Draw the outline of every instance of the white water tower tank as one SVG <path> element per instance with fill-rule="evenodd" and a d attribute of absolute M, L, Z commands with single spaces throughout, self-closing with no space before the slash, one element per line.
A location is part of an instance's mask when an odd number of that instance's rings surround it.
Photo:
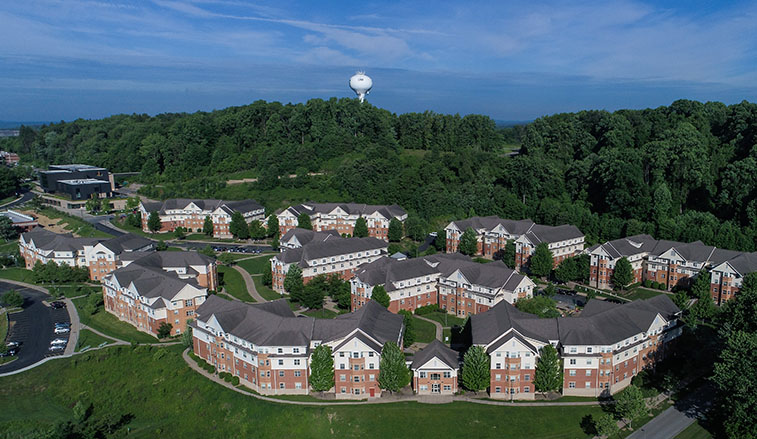
<path fill-rule="evenodd" d="M 371 78 L 363 73 L 365 72 L 358 71 L 356 74 L 351 77 L 349 83 L 350 87 L 357 95 L 361 103 L 364 101 L 365 95 L 369 94 L 373 84 Z"/>

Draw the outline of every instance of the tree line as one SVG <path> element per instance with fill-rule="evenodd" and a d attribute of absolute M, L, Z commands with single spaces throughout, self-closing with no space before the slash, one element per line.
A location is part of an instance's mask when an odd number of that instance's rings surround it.
<path fill-rule="evenodd" d="M 757 105 L 747 102 L 728 106 L 717 102 L 675 101 L 669 106 L 642 110 L 586 111 L 545 116 L 524 127 L 499 129 L 486 116 L 446 116 L 429 112 L 398 115 L 351 99 L 311 100 L 304 104 L 256 103 L 207 113 L 115 116 L 106 119 L 53 124 L 36 131 L 23 128 L 20 137 L 3 140 L 0 146 L 33 163 L 84 162 L 120 170 L 141 170 L 145 194 L 154 197 L 256 198 L 272 210 L 289 201 L 347 201 L 401 205 L 431 228 L 446 220 L 476 215 L 495 215 L 514 219 L 529 218 L 544 224 L 573 223 L 585 233 L 590 243 L 641 233 L 653 234 L 657 238 L 684 241 L 698 240 L 724 248 L 754 251 L 757 225 Z M 256 183 L 226 186 L 226 175 L 243 170 L 259 178 Z M 504 145 L 515 138 L 522 142 L 519 156 L 504 155 Z"/>

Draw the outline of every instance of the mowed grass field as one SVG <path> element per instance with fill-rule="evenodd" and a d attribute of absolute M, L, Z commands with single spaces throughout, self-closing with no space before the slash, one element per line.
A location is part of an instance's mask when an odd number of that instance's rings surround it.
<path fill-rule="evenodd" d="M 73 406 L 80 400 L 94 405 L 96 414 L 134 415 L 128 426 L 130 438 L 286 438 L 362 437 L 381 438 L 495 437 L 500 438 L 588 438 L 579 425 L 585 415 L 600 414 L 600 407 L 509 407 L 459 403 L 440 405 L 426 405 L 413 402 L 369 405 L 309 407 L 265 402 L 234 392 L 204 378 L 189 368 L 180 356 L 181 347 L 119 346 L 90 352 L 70 358 L 51 361 L 29 371 L 0 379 L 0 438 L 27 438 L 35 428 L 45 428 L 58 421 L 73 420 Z"/>

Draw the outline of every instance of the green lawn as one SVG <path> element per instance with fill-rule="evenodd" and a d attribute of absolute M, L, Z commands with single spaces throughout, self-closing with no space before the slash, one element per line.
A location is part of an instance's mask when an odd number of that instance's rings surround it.
<path fill-rule="evenodd" d="M 32 271 L 21 268 L 14 268 L 6 268 L 0 270 L 0 279 L 7 279 L 22 282 L 30 283 L 34 283 Z"/>
<path fill-rule="evenodd" d="M 425 343 L 430 343 L 435 339 L 436 329 L 434 324 L 420 319 L 415 316 L 413 318 L 413 329 L 415 333 L 416 338 L 416 342 Z"/>
<path fill-rule="evenodd" d="M 339 314 L 331 310 L 324 308 L 320 310 L 309 310 L 304 312 L 303 314 L 311 317 L 325 319 L 331 319 L 335 317 Z"/>
<path fill-rule="evenodd" d="M 436 321 L 442 324 L 443 327 L 450 327 L 456 325 L 460 325 L 460 326 L 464 323 L 465 319 L 449 314 L 440 312 L 433 312 L 420 316 L 428 319 Z"/>
<path fill-rule="evenodd" d="M 73 407 L 78 400 L 93 404 L 95 417 L 107 414 L 134 416 L 128 424 L 130 438 L 176 438 L 289 437 L 322 438 L 326 437 L 421 438 L 429 437 L 566 438 L 588 438 L 579 425 L 585 415 L 597 416 L 602 410 L 598 407 L 510 407 L 460 403 L 429 405 L 410 402 L 375 405 L 310 407 L 265 402 L 235 392 L 208 380 L 189 368 L 180 356 L 181 347 L 118 346 L 85 353 L 72 358 L 55 360 L 23 373 L 0 379 L 0 436 L 11 438 L 29 437 L 34 430 L 48 427 L 56 422 L 73 420 Z"/>
<path fill-rule="evenodd" d="M 52 295 L 57 296 L 56 292 L 59 294 L 63 294 L 65 297 L 70 298 L 84 295 L 88 295 L 94 293 L 98 294 L 102 294 L 102 288 L 98 286 L 92 286 L 80 284 L 74 284 L 72 285 L 66 285 L 56 286 L 54 291 L 50 288 Z"/>
<path fill-rule="evenodd" d="M 705 429 L 696 421 L 675 437 L 675 439 L 709 439 L 713 436 Z"/>
<path fill-rule="evenodd" d="M 2 244 L 0 244 L 0 253 L 9 253 L 13 251 L 18 248 L 18 240 L 10 240 Z"/>
<path fill-rule="evenodd" d="M 266 271 L 270 271 L 271 267 L 270 260 L 274 255 L 267 255 L 239 261 L 237 264 L 238 265 L 252 275 L 262 274 Z"/>
<path fill-rule="evenodd" d="M 6 339 L 8 333 L 9 327 L 9 317 L 7 312 L 5 308 L 0 307 L 0 343 L 4 343 Z"/>
<path fill-rule="evenodd" d="M 94 228 L 92 225 L 81 219 L 64 213 L 52 208 L 44 208 L 40 210 L 40 214 L 52 219 L 62 219 L 58 223 L 58 225 L 62 226 L 68 231 L 82 237 L 99 238 L 112 238 L 113 235 L 103 232 Z"/>
<path fill-rule="evenodd" d="M 271 289 L 270 287 L 263 285 L 262 281 L 261 276 L 253 276 L 253 281 L 257 291 L 261 296 L 267 300 L 274 300 L 279 299 L 283 296 L 281 294 Z"/>
<path fill-rule="evenodd" d="M 139 331 L 131 325 L 125 322 L 120 321 L 117 317 L 105 311 L 101 306 L 97 313 L 92 315 L 82 309 L 87 298 L 80 298 L 73 300 L 79 314 L 81 323 L 91 327 L 103 333 L 128 342 L 149 343 L 158 343 L 158 339 L 146 333 Z"/>
<path fill-rule="evenodd" d="M 222 265 L 218 265 L 217 269 L 219 277 L 223 279 L 223 285 L 227 293 L 236 298 L 242 301 L 249 302 L 254 302 L 254 300 L 247 291 L 246 286 L 241 274 L 234 269 L 234 268 Z"/>
<path fill-rule="evenodd" d="M 639 300 L 648 299 L 654 297 L 658 295 L 665 294 L 665 292 L 658 290 L 649 289 L 641 287 L 637 287 L 627 293 L 623 294 L 622 293 L 622 297 L 632 300 Z"/>
<path fill-rule="evenodd" d="M 106 342 L 110 342 L 112 341 L 99 335 L 87 329 L 82 329 L 79 334 L 78 345 L 77 343 L 76 352 L 78 352 L 85 347 L 94 348 L 98 347 L 101 343 Z"/>
<path fill-rule="evenodd" d="M 145 237 L 149 239 L 157 240 L 161 240 L 172 239 L 173 235 L 169 233 L 153 233 L 145 232 L 139 227 L 134 227 L 126 223 L 126 221 L 121 221 L 117 218 L 113 218 L 111 221 L 112 224 L 121 229 L 128 232 L 136 235 Z"/>

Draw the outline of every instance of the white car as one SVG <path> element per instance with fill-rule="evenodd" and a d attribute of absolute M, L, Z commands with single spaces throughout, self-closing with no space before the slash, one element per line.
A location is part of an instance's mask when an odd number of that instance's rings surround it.
<path fill-rule="evenodd" d="M 57 351 L 65 349 L 65 346 L 61 344 L 54 344 L 56 345 L 52 345 L 49 347 L 49 351 Z"/>
<path fill-rule="evenodd" d="M 53 330 L 55 334 L 59 334 L 66 333 L 70 331 L 70 329 L 66 327 L 57 327 Z"/>
<path fill-rule="evenodd" d="M 59 338 L 52 340 L 50 344 L 53 345 L 65 345 L 67 344 L 67 340 L 63 338 Z"/>

